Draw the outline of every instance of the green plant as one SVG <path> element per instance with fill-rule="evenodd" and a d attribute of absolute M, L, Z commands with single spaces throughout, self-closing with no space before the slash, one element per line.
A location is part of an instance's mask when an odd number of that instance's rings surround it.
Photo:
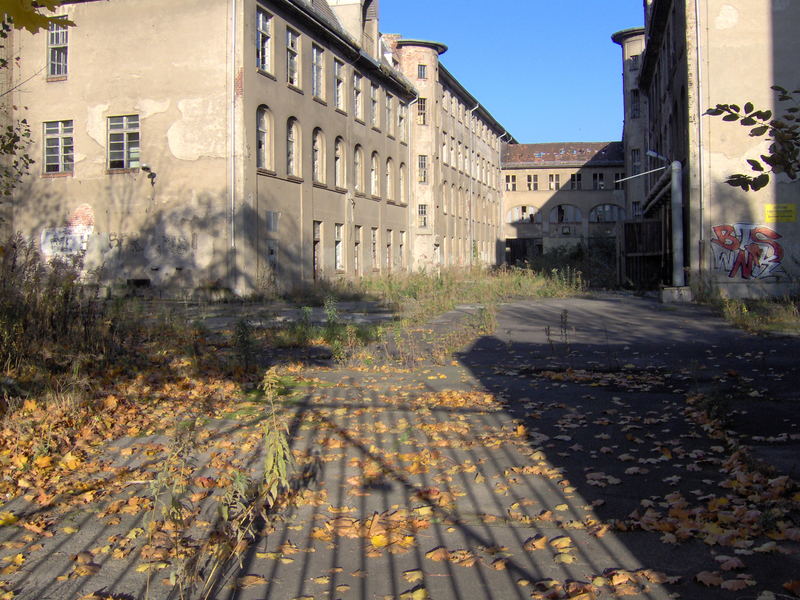
<path fill-rule="evenodd" d="M 253 326 L 247 318 L 241 318 L 236 321 L 233 334 L 233 339 L 235 351 L 241 366 L 245 371 L 249 371 L 253 363 L 255 355 L 255 344 L 253 336 Z"/>
<path fill-rule="evenodd" d="M 756 191 L 766 186 L 770 180 L 770 173 L 777 174 L 784 173 L 792 180 L 796 179 L 800 170 L 800 103 L 798 99 L 800 89 L 791 91 L 774 84 L 772 88 L 778 96 L 778 101 L 792 103 L 779 118 L 773 118 L 773 111 L 756 109 L 751 102 L 746 102 L 742 108 L 736 104 L 718 104 L 713 108 L 708 109 L 705 114 L 713 116 L 721 116 L 723 121 L 738 122 L 741 126 L 750 128 L 750 137 L 767 137 L 771 142 L 767 154 L 760 155 L 761 160 L 747 159 L 750 169 L 758 175 L 734 174 L 728 177 L 726 181 L 729 185 L 741 188 L 745 191 L 752 190 Z"/>

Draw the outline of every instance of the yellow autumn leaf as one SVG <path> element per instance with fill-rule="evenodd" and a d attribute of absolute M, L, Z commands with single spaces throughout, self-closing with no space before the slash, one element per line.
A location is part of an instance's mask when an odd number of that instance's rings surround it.
<path fill-rule="evenodd" d="M 566 552 L 563 552 L 558 554 L 553 558 L 556 563 L 566 564 L 570 564 L 576 562 L 576 558 L 572 555 Z"/>
<path fill-rule="evenodd" d="M 449 559 L 450 553 L 444 546 L 440 546 L 426 553 L 425 557 L 430 560 L 437 561 L 444 561 Z"/>
<path fill-rule="evenodd" d="M 403 576 L 407 582 L 412 583 L 422 580 L 424 575 L 422 570 L 416 569 L 411 570 L 403 571 Z"/>
<path fill-rule="evenodd" d="M 48 468 L 52 466 L 52 456 L 40 456 L 34 459 L 34 465 L 38 467 L 43 469 Z"/>
<path fill-rule="evenodd" d="M 570 508 L 569 507 L 566 503 L 562 503 L 555 506 L 554 509 L 557 511 L 566 511 Z"/>
<path fill-rule="evenodd" d="M 62 532 L 66 533 L 67 534 L 72 534 L 77 532 L 78 530 L 77 528 L 70 526 L 66 526 L 62 528 Z"/>
<path fill-rule="evenodd" d="M 63 456 L 60 462 L 65 467 L 70 470 L 75 470 L 81 465 L 82 461 L 78 457 L 74 455 L 70 452 L 69 452 Z"/>
<path fill-rule="evenodd" d="M 429 596 L 428 596 L 426 588 L 419 586 L 400 594 L 400 600 L 427 600 Z"/>
<path fill-rule="evenodd" d="M 261 576 L 257 575 L 245 575 L 237 578 L 237 584 L 240 588 L 244 588 L 249 587 L 256 585 L 263 585 L 268 583 L 268 580 Z"/>
<path fill-rule="evenodd" d="M 312 578 L 311 581 L 317 584 L 324 585 L 326 585 L 330 583 L 330 577 L 326 576 L 320 576 L 318 577 Z"/>
<path fill-rule="evenodd" d="M 16 523 L 20 518 L 10 512 L 6 511 L 0 513 L 0 526 L 10 525 Z"/>
<path fill-rule="evenodd" d="M 169 565 L 165 562 L 150 562 L 148 563 L 144 563 L 138 566 L 135 570 L 140 573 L 164 569 Z"/>
<path fill-rule="evenodd" d="M 384 534 L 375 534 L 370 539 L 374 547 L 378 548 L 387 547 L 390 543 L 389 538 Z"/>
<path fill-rule="evenodd" d="M 565 549 L 571 546 L 572 542 L 571 538 L 564 536 L 560 536 L 550 540 L 550 545 L 557 549 Z"/>
<path fill-rule="evenodd" d="M 72 573 L 76 576 L 86 576 L 93 575 L 99 572 L 101 566 L 93 563 L 87 563 L 85 564 L 79 564 L 75 566 Z"/>

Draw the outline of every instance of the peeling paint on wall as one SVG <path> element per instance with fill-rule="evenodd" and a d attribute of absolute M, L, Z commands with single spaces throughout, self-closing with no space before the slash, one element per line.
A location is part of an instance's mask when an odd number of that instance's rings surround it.
<path fill-rule="evenodd" d="M 733 6 L 729 4 L 725 4 L 721 9 L 715 20 L 715 27 L 719 30 L 731 29 L 737 25 L 739 21 L 739 11 Z"/>
<path fill-rule="evenodd" d="M 749 223 L 738 223 L 713 226 L 712 250 L 715 269 L 725 273 L 728 278 L 737 278 L 748 280 L 757 280 L 787 276 L 782 264 L 784 249 L 778 241 L 782 236 L 774 230 L 764 225 Z"/>
<path fill-rule="evenodd" d="M 134 105 L 140 116 L 140 118 L 145 119 L 153 115 L 166 112 L 169 108 L 171 101 L 168 99 L 162 101 L 150 99 L 142 99 Z"/>
<path fill-rule="evenodd" d="M 215 96 L 180 100 L 177 105 L 182 117 L 171 125 L 167 133 L 168 145 L 173 156 L 181 160 L 195 161 L 202 157 L 225 158 L 226 147 L 225 143 L 226 137 L 225 121 L 226 109 L 226 100 L 224 94 Z"/>
<path fill-rule="evenodd" d="M 87 134 L 104 149 L 106 145 L 106 123 L 105 116 L 110 106 L 107 104 L 100 104 L 87 107 Z"/>

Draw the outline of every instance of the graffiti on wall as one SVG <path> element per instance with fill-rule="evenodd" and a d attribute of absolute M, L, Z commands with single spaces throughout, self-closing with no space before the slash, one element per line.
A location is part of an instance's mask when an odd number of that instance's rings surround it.
<path fill-rule="evenodd" d="M 69 217 L 64 227 L 46 228 L 42 230 L 40 238 L 40 247 L 43 254 L 48 259 L 58 256 L 73 256 L 85 253 L 89 239 L 94 230 L 95 219 L 92 207 L 85 203 L 78 206 Z"/>
<path fill-rule="evenodd" d="M 782 236 L 768 226 L 751 223 L 720 224 L 712 227 L 713 237 L 711 241 L 715 269 L 726 273 L 729 278 L 740 278 L 746 280 L 756 280 L 786 275 L 782 265 L 784 250 L 778 241 Z"/>

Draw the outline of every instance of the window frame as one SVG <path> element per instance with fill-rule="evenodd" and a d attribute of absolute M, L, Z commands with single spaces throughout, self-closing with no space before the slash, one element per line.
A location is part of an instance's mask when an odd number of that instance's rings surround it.
<path fill-rule="evenodd" d="M 256 162 L 257 169 L 274 171 L 274 161 L 273 122 L 271 113 L 269 109 L 266 105 L 260 105 L 257 110 L 257 118 Z"/>
<path fill-rule="evenodd" d="M 325 91 L 325 50 L 320 46 L 316 44 L 312 44 L 312 97 L 325 101 L 326 96 Z"/>
<path fill-rule="evenodd" d="M 301 72 L 302 67 L 301 60 L 301 37 L 299 32 L 287 26 L 285 43 L 286 51 L 286 80 L 289 85 L 298 89 L 302 89 Z"/>
<path fill-rule="evenodd" d="M 334 102 L 335 108 L 343 112 L 346 112 L 346 104 L 345 100 L 346 96 L 345 67 L 344 62 L 334 57 Z"/>
<path fill-rule="evenodd" d="M 312 179 L 313 183 L 324 185 L 327 181 L 326 164 L 325 139 L 323 131 L 319 128 L 315 128 L 312 133 Z"/>
<path fill-rule="evenodd" d="M 273 68 L 272 61 L 272 38 L 273 16 L 261 6 L 257 4 L 256 11 L 256 65 L 258 70 L 267 73 L 272 73 Z"/>
<path fill-rule="evenodd" d="M 74 175 L 74 120 L 60 120 L 43 122 L 43 175 Z M 48 131 L 48 126 L 56 125 L 55 131 Z M 55 170 L 49 170 L 50 165 L 56 165 Z M 57 158 L 55 162 L 48 160 L 53 157 Z M 57 142 L 51 146 L 50 141 Z M 48 152 L 54 148 L 55 153 Z"/>
<path fill-rule="evenodd" d="M 66 21 L 66 16 L 53 17 L 48 26 L 47 39 L 47 78 L 52 79 L 59 80 L 67 78 L 68 74 L 68 57 L 69 29 L 68 25 L 57 22 L 61 20 Z"/>
<path fill-rule="evenodd" d="M 418 171 L 418 183 L 423 184 L 428 184 L 429 180 L 428 171 L 428 155 L 420 154 L 418 157 L 418 165 L 417 163 Z"/>
<path fill-rule="evenodd" d="M 354 70 L 353 77 L 353 112 L 354 118 L 364 123 L 363 106 L 363 75 Z"/>
<path fill-rule="evenodd" d="M 295 117 L 291 117 L 287 120 L 286 133 L 286 173 L 288 177 L 302 178 L 301 157 L 301 134 L 299 122 Z"/>
<path fill-rule="evenodd" d="M 138 169 L 141 163 L 141 120 L 139 114 L 128 114 L 124 115 L 116 115 L 107 117 L 107 171 L 115 172 Z M 121 119 L 122 127 L 112 128 L 113 119 Z M 112 159 L 112 153 L 123 152 L 122 159 Z M 123 144 L 121 150 L 112 150 L 112 144 L 119 144 Z M 112 140 L 112 136 L 122 135 L 122 140 Z M 135 117 L 135 126 L 129 125 L 129 120 Z M 112 162 L 122 162 L 121 166 L 114 166 Z M 132 142 L 135 134 L 135 146 Z"/>

